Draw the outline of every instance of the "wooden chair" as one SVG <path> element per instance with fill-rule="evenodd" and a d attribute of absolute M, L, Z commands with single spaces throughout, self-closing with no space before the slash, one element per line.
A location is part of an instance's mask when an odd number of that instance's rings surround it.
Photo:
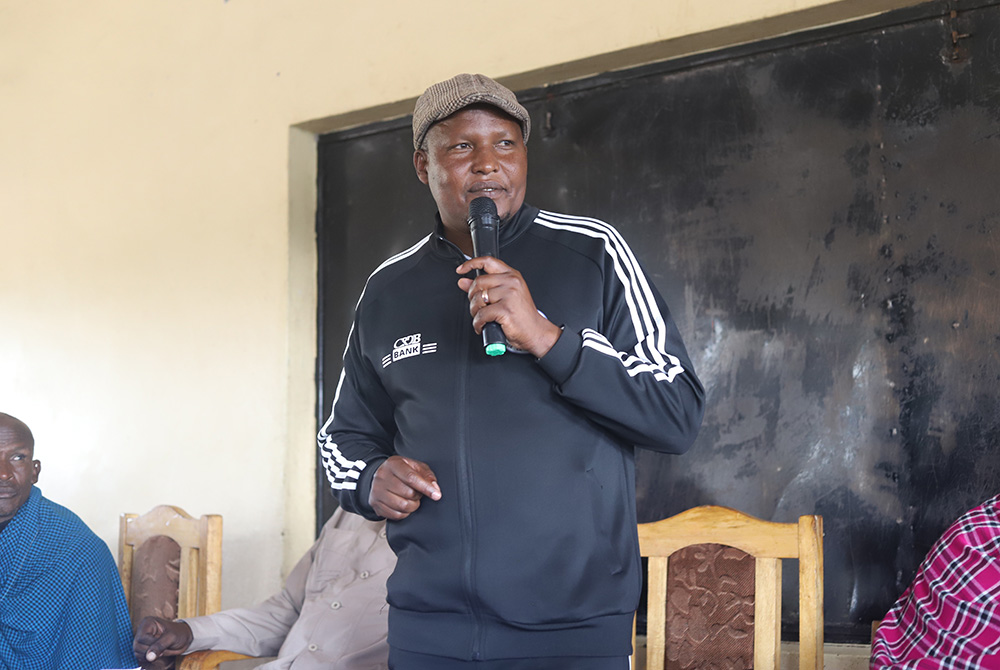
<path fill-rule="evenodd" d="M 780 666 L 781 558 L 799 559 L 799 670 L 821 670 L 823 666 L 823 576 L 822 517 L 813 515 L 801 516 L 797 523 L 778 523 L 762 520 L 725 507 L 701 506 L 660 521 L 638 525 L 640 553 L 649 560 L 648 575 L 647 643 L 646 670 L 660 670 L 665 667 L 667 638 L 666 629 L 668 558 L 680 549 L 694 545 L 713 544 L 736 548 L 754 557 L 753 626 L 753 667 L 757 670 L 777 670 Z"/>
<path fill-rule="evenodd" d="M 161 504 L 143 515 L 123 514 L 120 519 L 119 546 L 119 570 L 125 594 L 135 625 L 141 617 L 150 614 L 172 619 L 208 615 L 221 609 L 222 516 L 209 514 L 194 520 L 183 509 Z M 177 670 L 197 670 L 215 668 L 220 662 L 250 658 L 245 655 L 223 652 L 198 652 L 178 659 Z M 151 559 L 155 565 L 142 568 L 139 564 L 147 564 L 148 549 L 158 555 Z M 157 602 L 138 602 L 149 597 Z M 159 582 L 155 588 L 148 588 L 149 584 Z"/>
<path fill-rule="evenodd" d="M 234 652 L 221 650 L 212 650 L 208 651 L 198 651 L 179 658 L 177 665 L 177 670 L 216 670 L 220 663 L 231 661 L 245 660 L 253 657 Z"/>
<path fill-rule="evenodd" d="M 143 515 L 123 514 L 120 518 L 119 547 L 119 570 L 127 602 L 135 616 L 138 603 L 133 603 L 133 596 L 137 594 L 136 584 L 141 583 L 143 576 L 134 572 L 134 562 L 137 554 L 148 541 L 161 538 L 169 538 L 179 546 L 179 579 L 176 608 L 171 618 L 193 617 L 217 612 L 221 606 L 222 517 L 218 515 L 205 515 L 196 520 L 179 508 L 161 504 Z"/>

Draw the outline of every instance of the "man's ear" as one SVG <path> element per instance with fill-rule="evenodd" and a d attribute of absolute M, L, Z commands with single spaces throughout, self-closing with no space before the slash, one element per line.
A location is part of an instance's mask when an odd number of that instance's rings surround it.
<path fill-rule="evenodd" d="M 413 162 L 416 174 L 419 180 L 424 184 L 428 184 L 429 180 L 427 172 L 428 157 L 426 151 L 420 150 L 415 150 L 413 158 Z"/>
<path fill-rule="evenodd" d="M 37 483 L 41 468 L 41 464 L 39 460 L 34 460 L 32 463 L 33 467 L 33 471 L 32 484 L 36 484 Z"/>

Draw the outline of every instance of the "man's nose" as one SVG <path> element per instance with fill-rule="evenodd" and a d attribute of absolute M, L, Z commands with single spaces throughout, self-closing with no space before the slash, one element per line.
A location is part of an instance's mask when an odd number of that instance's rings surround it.
<path fill-rule="evenodd" d="M 490 145 L 483 147 L 478 147 L 475 151 L 473 157 L 473 170 L 478 173 L 489 173 L 497 171 L 499 162 L 495 151 Z"/>
<path fill-rule="evenodd" d="M 9 462 L 5 460 L 0 460 L 0 480 L 8 480 L 12 478 L 14 473 L 13 468 Z"/>

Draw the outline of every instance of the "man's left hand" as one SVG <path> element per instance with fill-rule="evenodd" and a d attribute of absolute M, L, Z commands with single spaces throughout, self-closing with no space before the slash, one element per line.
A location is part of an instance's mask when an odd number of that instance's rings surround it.
<path fill-rule="evenodd" d="M 458 280 L 458 287 L 468 294 L 474 330 L 480 334 L 486 323 L 495 322 L 501 326 L 510 345 L 540 358 L 546 354 L 560 337 L 562 330 L 542 315 L 537 309 L 521 273 L 498 259 L 488 256 L 481 256 L 467 261 L 457 268 L 457 273 L 463 275 L 477 269 L 485 273 L 474 279 L 464 277 Z"/>

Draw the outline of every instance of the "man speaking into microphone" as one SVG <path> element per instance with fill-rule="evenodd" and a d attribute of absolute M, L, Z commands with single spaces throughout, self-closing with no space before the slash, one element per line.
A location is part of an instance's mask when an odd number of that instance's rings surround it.
<path fill-rule="evenodd" d="M 681 454 L 692 444 L 702 420 L 704 393 L 667 307 L 618 231 L 603 221 L 542 210 L 525 203 L 530 116 L 512 92 L 486 76 L 463 74 L 429 87 L 416 103 L 413 116 L 414 166 L 418 178 L 429 187 L 438 210 L 432 234 L 384 262 L 369 278 L 357 308 L 334 404 L 318 438 L 327 477 L 342 506 L 369 519 L 387 518 L 388 539 L 399 560 L 388 582 L 390 667 L 399 670 L 623 670 L 628 668 L 632 619 L 642 585 L 635 515 L 634 454 L 636 447 Z M 480 197 L 493 201 L 499 223 L 498 254 L 476 255 L 470 229 L 470 205 Z M 502 329 L 506 354 L 488 355 L 482 331 L 491 322 Z M 475 225 L 481 202 L 471 213 Z"/>

